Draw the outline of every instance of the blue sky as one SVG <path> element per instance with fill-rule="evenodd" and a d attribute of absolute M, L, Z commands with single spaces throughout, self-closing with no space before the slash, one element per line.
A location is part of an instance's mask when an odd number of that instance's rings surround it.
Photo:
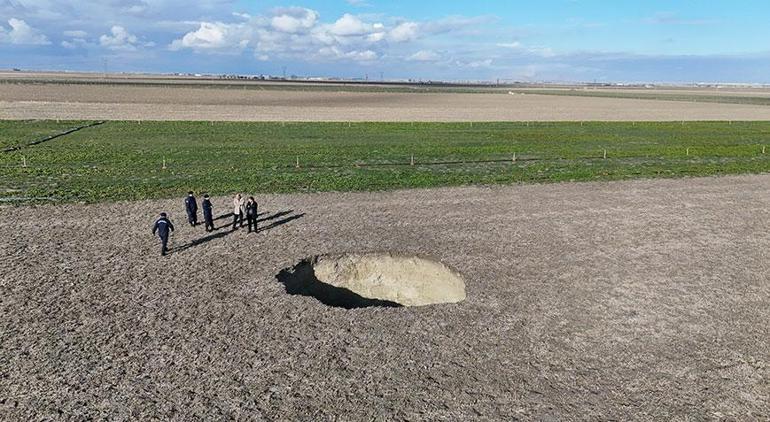
<path fill-rule="evenodd" d="M 281 74 L 285 67 L 290 75 L 362 77 L 393 79 L 648 82 L 729 82 L 770 83 L 770 2 L 765 0 L 723 1 L 678 0 L 619 1 L 579 0 L 507 1 L 493 0 L 461 1 L 300 0 L 284 1 L 203 0 L 192 2 L 181 0 L 0 0 L 0 68 L 102 71 L 106 62 L 109 71 Z"/>

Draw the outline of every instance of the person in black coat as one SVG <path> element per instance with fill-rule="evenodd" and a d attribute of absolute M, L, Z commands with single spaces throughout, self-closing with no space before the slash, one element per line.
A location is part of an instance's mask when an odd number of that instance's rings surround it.
<path fill-rule="evenodd" d="M 253 196 L 248 199 L 245 207 L 246 209 L 246 215 L 248 223 L 248 232 L 251 233 L 252 231 L 257 234 L 257 225 L 258 209 L 258 205 Z"/>
<path fill-rule="evenodd" d="M 158 234 L 161 240 L 162 246 L 161 255 L 165 256 L 168 251 L 168 246 L 167 248 L 170 233 L 174 231 L 174 226 L 168 218 L 166 212 L 160 214 L 160 218 L 157 219 L 155 223 L 152 231 L 153 235 Z"/>
<path fill-rule="evenodd" d="M 205 194 L 202 203 L 202 207 L 205 225 L 206 231 L 210 232 L 214 230 L 213 215 L 213 208 L 209 198 L 209 194 Z"/>
<path fill-rule="evenodd" d="M 191 226 L 197 225 L 197 215 L 198 207 L 196 199 L 192 191 L 188 192 L 188 196 L 185 200 L 185 206 L 188 218 L 188 221 Z"/>

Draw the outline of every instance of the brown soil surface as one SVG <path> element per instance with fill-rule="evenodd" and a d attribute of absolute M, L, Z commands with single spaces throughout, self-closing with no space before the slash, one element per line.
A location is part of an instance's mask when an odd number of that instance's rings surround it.
<path fill-rule="evenodd" d="M 384 193 L 345 193 L 260 196 L 264 230 L 257 234 L 222 229 L 212 234 L 184 225 L 182 199 L 131 203 L 0 208 L 0 420 L 38 420 L 55 418 L 166 419 L 407 420 L 762 420 L 770 417 L 770 175 L 716 178 L 419 190 Z M 288 295 L 275 275 L 309 255 L 388 251 L 435 257 L 465 275 L 468 299 L 458 304 L 411 308 L 367 308 L 352 310 L 328 307 L 312 297 Z M 149 231 L 155 214 L 167 209 L 177 226 L 173 253 L 164 259 Z M 229 198 L 215 198 L 215 212 L 226 212 Z"/>
<path fill-rule="evenodd" d="M 286 91 L 211 87 L 117 85 L 17 84 L 0 84 L 0 119 L 198 120 L 237 121 L 670 121 L 693 120 L 770 120 L 770 106 L 564 96 L 496 93 L 385 93 L 337 91 Z"/>

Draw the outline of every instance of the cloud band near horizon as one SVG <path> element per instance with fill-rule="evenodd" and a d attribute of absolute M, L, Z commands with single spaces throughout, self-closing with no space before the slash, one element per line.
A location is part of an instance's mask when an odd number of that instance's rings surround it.
<path fill-rule="evenodd" d="M 0 67 L 51 70 L 102 71 L 105 63 L 111 71 L 271 74 L 289 73 L 304 76 L 364 77 L 394 79 L 457 80 L 651 82 L 723 82 L 770 83 L 770 52 L 724 49 L 704 52 L 701 45 L 671 47 L 683 39 L 720 28 L 721 22 L 708 16 L 693 17 L 677 12 L 652 12 L 637 16 L 606 17 L 606 21 L 589 21 L 587 16 L 563 14 L 522 23 L 504 12 L 406 17 L 377 10 L 373 2 L 345 1 L 331 12 L 305 7 L 277 5 L 258 12 L 231 0 L 203 0 L 192 5 L 176 0 L 127 0 L 59 2 L 51 0 L 0 0 Z M 596 38 L 618 26 L 618 20 L 626 23 L 628 42 L 618 44 L 618 40 L 601 41 Z M 565 4 L 575 4 L 577 0 L 561 0 Z M 469 12 L 481 11 L 470 7 Z"/>

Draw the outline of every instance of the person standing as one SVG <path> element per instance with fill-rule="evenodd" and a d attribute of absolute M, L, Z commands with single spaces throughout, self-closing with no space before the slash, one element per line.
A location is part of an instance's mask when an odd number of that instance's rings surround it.
<path fill-rule="evenodd" d="M 236 230 L 238 222 L 240 223 L 240 227 L 243 227 L 244 203 L 242 195 L 239 193 L 233 198 L 233 221 L 232 230 Z"/>
<path fill-rule="evenodd" d="M 245 206 L 246 211 L 246 215 L 248 223 L 248 232 L 251 233 L 253 228 L 253 232 L 257 233 L 258 204 L 257 203 L 253 196 L 250 196 Z"/>
<path fill-rule="evenodd" d="M 204 194 L 202 203 L 203 217 L 204 215 L 205 228 L 207 232 L 211 232 L 214 230 L 213 215 L 213 208 L 208 194 Z"/>
<path fill-rule="evenodd" d="M 168 242 L 170 233 L 174 231 L 174 227 L 170 220 L 168 219 L 167 214 L 163 212 L 155 223 L 152 231 L 153 235 L 158 234 L 161 240 L 162 247 L 161 251 L 161 255 L 164 256 L 168 253 Z"/>
<path fill-rule="evenodd" d="M 196 199 L 192 191 L 188 192 L 188 196 L 185 200 L 185 206 L 188 218 L 188 222 L 193 227 L 197 225 L 197 215 L 198 207 Z"/>

